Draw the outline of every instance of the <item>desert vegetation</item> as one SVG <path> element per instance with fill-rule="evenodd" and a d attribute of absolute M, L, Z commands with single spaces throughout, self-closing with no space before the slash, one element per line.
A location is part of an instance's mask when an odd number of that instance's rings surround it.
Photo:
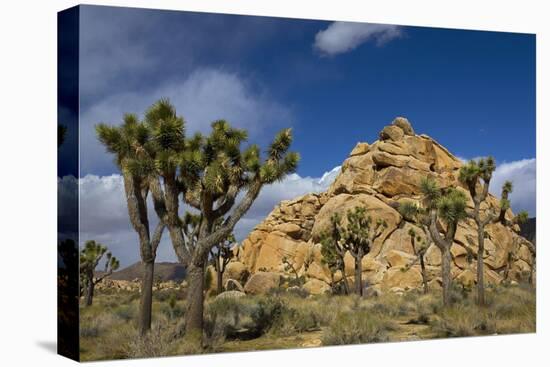
<path fill-rule="evenodd" d="M 249 134 L 221 119 L 212 123 L 209 135 L 186 136 L 184 120 L 169 101 L 162 99 L 151 106 L 140 120 L 137 115 L 125 115 L 121 126 L 96 125 L 98 139 L 114 157 L 123 178 L 129 220 L 136 234 L 142 269 L 138 287 L 102 280 L 118 268 L 118 261 L 100 244 L 90 241 L 82 248 L 81 263 L 83 295 L 81 315 L 82 357 L 87 360 L 315 346 L 528 332 L 535 332 L 535 246 L 517 233 L 527 213 L 513 214 L 510 207 L 511 182 L 505 183 L 499 200 L 488 192 L 495 164 L 491 157 L 463 164 L 431 138 L 417 135 L 406 118 L 397 118 L 380 132 L 380 140 L 371 145 L 359 143 L 344 164 L 342 171 L 327 191 L 282 202 L 239 244 L 232 231 L 266 186 L 281 180 L 298 168 L 299 154 L 290 150 L 293 138 L 290 128 L 278 132 L 264 152 L 255 144 L 245 147 Z M 177 259 L 186 269 L 184 282 L 155 282 L 155 262 L 157 247 L 165 231 Z M 105 271 L 99 275 L 93 273 L 105 255 Z M 151 233 L 149 212 L 157 216 L 158 224 Z"/>
<path fill-rule="evenodd" d="M 237 297 L 207 297 L 205 305 L 205 344 L 200 348 L 185 343 L 182 334 L 183 320 L 187 308 L 185 287 L 154 292 L 152 329 L 145 338 L 141 337 L 134 321 L 139 309 L 139 296 L 136 292 L 100 290 L 93 305 L 81 310 L 81 352 L 83 360 L 147 357 L 169 355 L 272 349 L 394 341 L 408 341 L 432 338 L 458 337 L 535 332 L 535 290 L 527 284 L 487 288 L 485 308 L 476 307 L 476 293 L 454 285 L 448 293 L 453 305 L 445 308 L 441 292 L 433 290 L 427 293 L 422 290 L 415 290 L 402 295 L 388 293 L 378 297 L 366 298 L 355 295 L 315 295 L 299 294 L 286 290 L 275 291 L 265 295 Z"/>

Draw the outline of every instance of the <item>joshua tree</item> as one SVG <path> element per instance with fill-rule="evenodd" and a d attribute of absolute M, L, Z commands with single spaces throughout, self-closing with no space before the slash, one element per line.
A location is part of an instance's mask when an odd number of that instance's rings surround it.
<path fill-rule="evenodd" d="M 346 217 L 347 222 L 345 226 L 340 217 L 336 213 L 332 216 L 331 221 L 337 232 L 340 239 L 336 247 L 344 251 L 348 251 L 353 256 L 355 264 L 355 293 L 361 296 L 363 294 L 362 271 L 362 258 L 369 253 L 373 243 L 383 232 L 387 227 L 386 221 L 378 220 L 373 224 L 372 218 L 366 215 L 366 208 L 362 207 L 355 207 L 354 210 L 347 210 Z"/>
<path fill-rule="evenodd" d="M 429 219 L 426 212 L 415 203 L 410 201 L 404 201 L 399 206 L 399 211 L 406 220 L 411 221 L 417 224 L 422 228 L 425 238 L 425 239 L 418 235 L 414 229 L 410 228 L 408 232 L 411 242 L 412 250 L 417 258 L 412 264 L 409 265 L 410 268 L 417 260 L 420 262 L 424 293 L 428 293 L 429 289 L 427 280 L 427 276 L 424 259 L 425 254 L 431 243 L 431 239 L 429 231 Z"/>
<path fill-rule="evenodd" d="M 466 217 L 466 198 L 464 193 L 458 190 L 453 188 L 442 190 L 432 178 L 424 178 L 421 183 L 421 189 L 424 196 L 424 210 L 427 216 L 428 226 L 431 239 L 441 251 L 442 265 L 442 279 L 443 301 L 446 306 L 450 304 L 451 267 L 451 254 L 450 249 L 454 241 L 458 223 Z M 444 236 L 440 231 L 438 224 L 440 219 L 446 226 Z"/>
<path fill-rule="evenodd" d="M 246 131 L 233 128 L 224 120 L 215 121 L 209 136 L 196 135 L 189 139 L 184 138 L 184 120 L 176 114 L 175 108 L 166 100 L 160 100 L 146 112 L 144 124 L 148 129 L 144 135 L 150 139 L 139 166 L 154 167 L 155 174 L 149 183 L 156 212 L 163 224 L 168 228 L 173 246 L 179 261 L 186 266 L 189 279 L 189 299 L 186 315 L 186 337 L 190 343 L 201 343 L 203 326 L 204 270 L 210 250 L 230 235 L 237 223 L 255 201 L 263 186 L 283 179 L 287 174 L 295 171 L 299 160 L 299 154 L 288 151 L 292 140 L 291 129 L 285 129 L 278 133 L 268 149 L 266 158 L 262 161 L 259 146 L 253 145 L 242 151 L 241 146 L 247 138 Z M 189 241 L 179 216 L 180 196 L 184 203 L 198 211 L 198 220 L 193 240 Z M 214 228 L 217 221 L 222 223 Z"/>
<path fill-rule="evenodd" d="M 486 199 L 488 195 L 490 182 L 494 171 L 496 167 L 493 157 L 479 159 L 477 162 L 472 160 L 460 168 L 459 180 L 466 185 L 474 204 L 474 208 L 473 212 L 469 212 L 468 216 L 476 222 L 478 238 L 477 265 L 477 302 L 479 306 L 483 306 L 485 302 L 484 273 L 484 264 L 483 260 L 485 250 L 484 246 L 485 234 L 485 226 L 497 219 L 497 215 L 493 213 L 486 213 L 482 216 L 481 205 Z M 502 200 L 508 202 L 507 197 L 511 189 L 511 182 L 506 182 L 503 188 L 503 194 L 506 198 Z M 504 217 L 504 213 L 507 208 L 501 211 L 501 216 Z"/>
<path fill-rule="evenodd" d="M 321 236 L 321 245 L 322 263 L 326 265 L 329 268 L 331 276 L 331 286 L 334 292 L 335 284 L 334 276 L 335 272 L 340 271 L 341 273 L 345 294 L 349 294 L 349 286 L 345 271 L 345 264 L 344 259 L 345 251 L 341 244 L 341 235 L 337 225 L 340 223 L 340 217 L 336 212 L 331 218 L 331 226 L 329 231 Z"/>
<path fill-rule="evenodd" d="M 84 247 L 80 253 L 80 268 L 81 278 L 83 281 L 83 285 L 85 288 L 85 305 L 88 306 L 92 305 L 95 286 L 119 268 L 119 261 L 111 253 L 107 251 L 107 247 L 92 240 L 86 242 Z M 104 256 L 105 256 L 105 267 L 102 275 L 94 278 L 94 271 Z"/>
<path fill-rule="evenodd" d="M 484 242 L 486 235 L 485 228 L 488 224 L 500 221 L 504 225 L 510 225 L 518 223 L 525 219 L 526 213 L 522 212 L 511 221 L 506 221 L 506 212 L 510 207 L 509 195 L 512 191 L 513 187 L 511 182 L 507 181 L 503 184 L 500 205 L 500 212 L 498 213 L 481 210 L 481 204 L 487 200 L 490 182 L 495 168 L 495 163 L 492 157 L 479 159 L 478 161 L 470 161 L 460 169 L 459 180 L 466 185 L 474 204 L 473 212 L 467 212 L 468 216 L 474 220 L 477 226 L 478 241 L 477 262 L 477 302 L 479 306 L 485 306 L 484 265 L 483 259 L 485 250 L 484 246 Z"/>
<path fill-rule="evenodd" d="M 424 256 L 429 246 L 428 246 L 427 242 L 417 235 L 415 231 L 411 228 L 408 232 L 409 236 L 410 236 L 413 252 L 416 256 L 420 264 L 421 270 L 422 280 L 423 286 L 423 290 L 426 295 L 429 291 L 429 288 L 427 278 L 427 274 L 424 260 Z"/>
<path fill-rule="evenodd" d="M 225 271 L 227 265 L 233 257 L 234 253 L 233 254 L 232 248 L 236 242 L 235 238 L 232 233 L 228 238 L 214 245 L 210 252 L 210 257 L 217 275 L 217 293 L 219 294 L 223 292 L 223 275 Z"/>
<path fill-rule="evenodd" d="M 107 151 L 115 156 L 115 161 L 121 171 L 124 182 L 124 188 L 130 222 L 139 237 L 139 247 L 143 271 L 141 289 L 139 324 L 140 335 L 144 335 L 151 328 L 152 302 L 152 291 L 154 276 L 154 266 L 156 251 L 164 229 L 164 224 L 161 220 L 151 235 L 147 207 L 147 198 L 152 182 L 159 184 L 157 178 L 150 176 L 154 169 L 147 158 L 151 149 L 150 132 L 147 125 L 139 122 L 135 115 L 125 114 L 121 127 L 114 127 L 103 124 L 96 125 L 96 132 L 101 143 L 106 147 Z"/>

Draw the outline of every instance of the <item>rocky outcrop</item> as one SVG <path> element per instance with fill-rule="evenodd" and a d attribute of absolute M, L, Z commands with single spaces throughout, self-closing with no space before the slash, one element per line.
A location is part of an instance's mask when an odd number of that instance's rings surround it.
<path fill-rule="evenodd" d="M 408 232 L 411 228 L 422 237 L 422 231 L 412 223 L 407 222 L 396 209 L 402 200 L 417 201 L 421 200 L 420 184 L 423 177 L 432 177 L 443 187 L 457 187 L 464 190 L 458 180 L 458 173 L 462 163 L 445 148 L 429 136 L 416 134 L 412 126 L 406 118 L 399 117 L 380 131 L 379 140 L 372 143 L 360 142 L 352 150 L 349 157 L 343 162 L 341 171 L 327 191 L 319 194 L 312 193 L 291 200 L 283 201 L 249 234 L 237 251 L 236 261 L 227 268 L 239 273 L 248 272 L 252 274 L 245 287 L 247 293 L 263 292 L 279 283 L 278 275 L 285 277 L 295 277 L 282 262 L 284 257 L 304 280 L 309 293 L 324 293 L 330 281 L 330 273 L 322 261 L 319 240 L 328 227 L 332 213 L 343 213 L 357 206 L 364 206 L 371 217 L 385 220 L 388 226 L 362 261 L 364 281 L 378 291 L 401 291 L 422 286 L 422 278 Z M 517 280 L 530 271 L 533 261 L 525 239 L 518 234 L 519 227 L 508 228 L 500 224 L 491 224 L 486 227 L 487 235 L 485 246 L 486 281 L 490 283 L 500 283 L 506 274 L 513 280 Z M 469 285 L 475 281 L 475 260 L 477 236 L 475 223 L 470 220 L 461 223 L 452 250 L 453 259 L 452 274 L 456 281 Z M 438 286 L 441 260 L 439 250 L 432 244 L 427 251 L 425 258 L 430 286 Z M 337 273 L 336 279 L 346 276 L 353 282 L 353 258 L 348 254 L 345 258 L 345 275 Z M 482 205 L 483 210 L 498 209 L 499 200 L 491 195 L 487 204 Z M 513 218 L 513 213 L 509 209 L 506 215 L 508 219 Z M 237 279 L 237 275 L 232 274 L 230 278 Z M 474 207 L 470 199 L 469 206 Z"/>

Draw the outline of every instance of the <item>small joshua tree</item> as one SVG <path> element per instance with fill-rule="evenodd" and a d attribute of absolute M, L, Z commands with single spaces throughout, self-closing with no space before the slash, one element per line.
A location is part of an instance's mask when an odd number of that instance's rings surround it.
<path fill-rule="evenodd" d="M 445 306 L 450 305 L 451 271 L 451 254 L 450 249 L 454 241 L 458 224 L 462 220 L 466 218 L 466 197 L 463 192 L 453 188 L 442 190 L 432 178 L 426 178 L 421 181 L 421 190 L 424 196 L 423 200 L 425 209 L 423 209 L 427 216 L 428 229 L 432 240 L 441 252 L 442 264 L 441 263 L 443 298 L 443 302 Z M 438 223 L 441 220 L 445 225 L 444 234 L 441 233 Z"/>
<path fill-rule="evenodd" d="M 422 278 L 423 290 L 426 295 L 429 291 L 429 288 L 427 278 L 427 274 L 425 265 L 424 256 L 429 246 L 426 241 L 416 234 L 416 232 L 411 228 L 408 232 L 409 236 L 410 236 L 413 252 L 416 256 L 416 257 L 420 264 Z"/>
<path fill-rule="evenodd" d="M 105 246 L 92 240 L 86 242 L 80 253 L 80 268 L 81 278 L 84 284 L 85 305 L 88 306 L 92 305 L 95 286 L 119 268 L 119 261 L 109 252 Z M 105 255 L 105 267 L 102 275 L 94 278 L 94 271 Z"/>
<path fill-rule="evenodd" d="M 410 268 L 418 261 L 420 262 L 424 293 L 429 293 L 429 288 L 427 280 L 427 273 L 426 271 L 424 257 L 432 241 L 429 232 L 429 219 L 426 212 L 415 203 L 410 201 L 405 201 L 400 204 L 398 209 L 401 214 L 407 221 L 411 221 L 418 225 L 422 228 L 425 238 L 424 239 L 411 227 L 408 232 L 411 241 L 412 251 L 416 256 L 416 260 L 408 266 Z"/>
<path fill-rule="evenodd" d="M 333 220 L 340 235 L 342 248 L 350 253 L 354 259 L 355 265 L 355 293 L 360 296 L 363 294 L 362 269 L 362 258 L 369 253 L 373 243 L 377 238 L 381 236 L 383 232 L 387 227 L 386 221 L 381 220 L 377 220 L 374 224 L 371 217 L 366 215 L 366 208 L 362 207 L 355 207 L 354 210 L 348 210 L 346 214 L 347 222 L 345 226 L 336 216 Z"/>
<path fill-rule="evenodd" d="M 344 259 L 345 251 L 341 244 L 341 235 L 338 226 L 340 219 L 339 215 L 336 214 L 331 217 L 331 226 L 329 231 L 321 236 L 321 247 L 322 263 L 326 265 L 329 269 L 331 277 L 331 286 L 333 293 L 336 288 L 336 284 L 334 276 L 337 271 L 340 271 L 342 277 L 341 281 L 343 282 L 345 294 L 349 294 L 349 286 L 345 271 L 345 264 Z"/>
<path fill-rule="evenodd" d="M 224 240 L 213 246 L 210 252 L 211 261 L 213 265 L 216 272 L 217 278 L 217 293 L 219 294 L 223 292 L 223 275 L 226 269 L 227 264 L 230 262 L 234 255 L 232 248 L 236 242 L 235 238 L 232 233 L 228 238 Z"/>

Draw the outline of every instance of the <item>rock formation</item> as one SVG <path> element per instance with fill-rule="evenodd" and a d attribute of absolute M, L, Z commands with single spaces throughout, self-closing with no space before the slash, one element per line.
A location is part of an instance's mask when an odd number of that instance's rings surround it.
<path fill-rule="evenodd" d="M 238 249 L 235 259 L 229 266 L 231 277 L 239 277 L 243 271 L 251 274 L 250 280 L 259 280 L 255 275 L 264 272 L 269 272 L 259 278 L 275 283 L 276 273 L 284 277 L 293 277 L 283 263 L 283 258 L 289 259 L 299 274 L 305 277 L 307 288 L 312 294 L 327 291 L 330 278 L 329 270 L 322 264 L 319 239 L 329 224 L 331 215 L 336 212 L 343 213 L 357 206 L 364 206 L 372 218 L 385 220 L 388 226 L 362 261 L 364 281 L 378 292 L 393 291 L 397 292 L 422 286 L 422 278 L 408 232 L 411 227 L 420 235 L 424 231 L 404 219 L 396 209 L 402 200 L 417 201 L 421 199 L 420 184 L 422 177 L 432 177 L 443 187 L 457 187 L 464 190 L 457 178 L 462 162 L 428 135 L 416 135 L 407 118 L 398 117 L 381 131 L 378 140 L 371 144 L 363 142 L 358 143 L 344 162 L 340 173 L 327 191 L 319 194 L 313 193 L 279 203 L 263 222 L 256 226 Z M 488 225 L 485 246 L 485 280 L 493 284 L 501 282 L 506 271 L 509 280 L 519 280 L 529 272 L 533 261 L 526 245 L 527 240 L 519 235 L 519 226 L 510 228 L 498 223 Z M 452 275 L 455 281 L 467 285 L 475 282 L 477 243 L 475 223 L 471 220 L 461 222 L 452 251 L 453 258 Z M 432 243 L 425 256 L 430 286 L 437 287 L 440 283 L 440 252 Z M 346 276 L 353 282 L 353 258 L 348 253 L 345 258 L 346 266 Z M 481 209 L 499 209 L 499 200 L 491 195 Z M 508 219 L 513 218 L 512 210 L 505 213 Z M 262 287 L 254 287 L 255 292 Z"/>

